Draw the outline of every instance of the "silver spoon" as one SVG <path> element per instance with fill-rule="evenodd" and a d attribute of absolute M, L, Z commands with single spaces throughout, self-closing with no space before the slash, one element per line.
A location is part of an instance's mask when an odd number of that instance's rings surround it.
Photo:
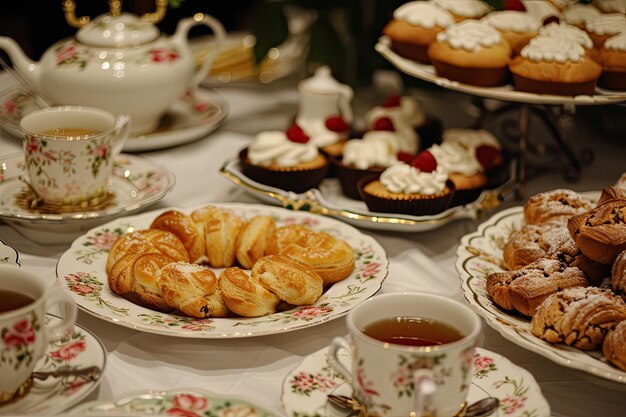
<path fill-rule="evenodd" d="M 59 369 L 52 371 L 37 371 L 32 373 L 32 377 L 36 379 L 42 380 L 46 380 L 50 377 L 57 378 L 70 376 L 83 377 L 90 381 L 95 380 L 100 376 L 101 370 L 98 366 L 90 366 L 89 367 L 72 369 Z"/>
<path fill-rule="evenodd" d="M 465 403 L 454 417 L 486 417 L 491 415 L 499 406 L 499 399 L 495 397 L 487 397 L 473 403 L 465 408 Z M 366 411 L 363 406 L 358 403 L 355 399 L 344 395 L 339 395 L 329 394 L 327 397 L 330 404 L 344 411 L 350 412 L 349 416 L 367 415 Z"/>

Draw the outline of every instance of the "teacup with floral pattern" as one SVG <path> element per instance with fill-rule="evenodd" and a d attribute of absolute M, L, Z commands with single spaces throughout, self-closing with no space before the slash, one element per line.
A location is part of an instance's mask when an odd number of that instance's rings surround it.
<path fill-rule="evenodd" d="M 350 311 L 346 320 L 350 337 L 337 337 L 332 341 L 329 351 L 329 360 L 334 369 L 344 376 L 352 385 L 355 399 L 366 409 L 368 416 L 389 417 L 439 417 L 455 415 L 466 398 L 471 384 L 472 366 L 476 341 L 481 329 L 481 319 L 466 305 L 452 299 L 427 293 L 406 292 L 378 295 L 365 301 Z M 380 340 L 370 336 L 365 332 L 368 326 L 381 320 L 399 318 L 433 320 L 458 330 L 458 337 L 439 344 L 419 345 L 408 345 Z"/>
<path fill-rule="evenodd" d="M 0 312 L 0 404 L 16 397 L 22 386 L 29 378 L 37 362 L 44 354 L 49 342 L 61 339 L 71 333 L 76 317 L 77 311 L 76 304 L 68 293 L 55 280 L 12 265 L 0 264 L 0 290 L 5 296 L 28 297 L 31 301 L 19 307 Z M 62 305 L 60 311 L 64 311 L 62 320 L 47 325 L 45 319 L 46 311 L 55 305 Z"/>
<path fill-rule="evenodd" d="M 20 122 L 20 128 L 24 136 L 25 169 L 31 188 L 44 202 L 56 204 L 69 205 L 95 203 L 106 196 L 115 158 L 120 153 L 129 133 L 130 127 L 130 117 L 123 115 L 116 116 L 105 110 L 83 106 L 57 106 L 34 111 L 23 117 Z"/>

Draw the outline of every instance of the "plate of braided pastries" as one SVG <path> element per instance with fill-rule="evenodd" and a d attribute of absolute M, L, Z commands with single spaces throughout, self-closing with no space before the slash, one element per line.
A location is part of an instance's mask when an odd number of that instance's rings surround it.
<path fill-rule="evenodd" d="M 117 219 L 92 229 L 74 241 L 71 247 L 59 258 L 57 276 L 82 310 L 99 318 L 133 329 L 172 336 L 195 338 L 241 338 L 286 332 L 317 325 L 344 315 L 355 306 L 373 295 L 380 289 L 388 271 L 388 256 L 375 239 L 340 221 L 311 213 L 253 204 L 224 203 L 187 208 L 168 208 Z"/>

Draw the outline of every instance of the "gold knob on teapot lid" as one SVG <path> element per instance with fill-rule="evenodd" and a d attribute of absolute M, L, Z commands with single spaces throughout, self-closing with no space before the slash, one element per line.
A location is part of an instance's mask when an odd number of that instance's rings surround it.
<path fill-rule="evenodd" d="M 70 26 L 80 28 L 86 25 L 91 20 L 89 16 L 76 17 L 76 4 L 74 0 L 63 0 L 62 5 L 66 21 Z M 146 22 L 154 24 L 157 23 L 163 19 L 166 13 L 168 4 L 168 0 L 155 0 L 155 4 L 156 8 L 154 12 L 146 13 L 140 17 Z M 109 16 L 118 16 L 121 14 L 122 6 L 122 0 L 109 0 Z"/>

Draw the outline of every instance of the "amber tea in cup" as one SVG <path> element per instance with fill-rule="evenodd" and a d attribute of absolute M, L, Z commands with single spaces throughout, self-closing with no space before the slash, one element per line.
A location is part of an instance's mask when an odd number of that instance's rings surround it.
<path fill-rule="evenodd" d="M 420 317 L 404 316 L 398 316 L 379 320 L 368 324 L 361 330 L 365 335 L 386 343 L 389 343 L 408 346 L 434 346 L 456 342 L 464 337 L 464 333 L 453 326 L 438 320 Z"/>
<path fill-rule="evenodd" d="M 38 133 L 45 136 L 50 136 L 65 137 L 69 139 L 78 138 L 96 135 L 101 133 L 101 131 L 92 129 L 72 127 L 56 127 L 54 128 L 50 128 Z"/>
<path fill-rule="evenodd" d="M 15 291 L 4 289 L 0 289 L 0 313 L 2 313 L 18 309 L 27 305 L 34 302 L 34 298 L 26 294 Z"/>

